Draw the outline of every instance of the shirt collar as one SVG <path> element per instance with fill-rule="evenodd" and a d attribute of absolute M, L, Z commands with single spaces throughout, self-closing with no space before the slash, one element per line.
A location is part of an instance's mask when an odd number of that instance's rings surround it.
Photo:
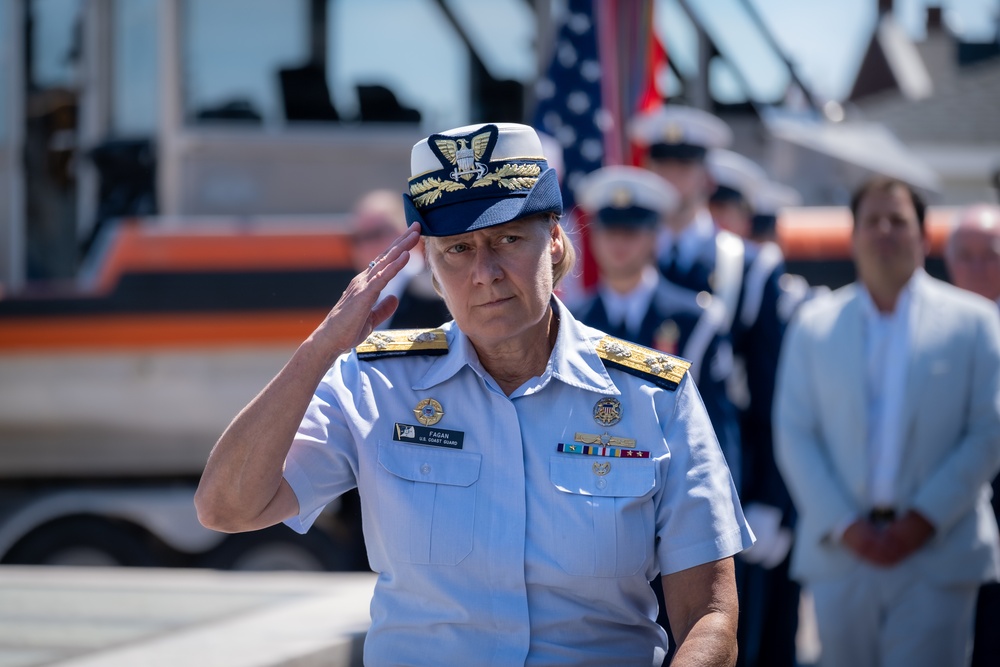
<path fill-rule="evenodd" d="M 624 321 L 628 328 L 635 329 L 641 323 L 659 283 L 660 274 L 654 266 L 650 265 L 643 268 L 639 281 L 631 291 L 624 293 L 617 292 L 602 283 L 598 288 L 610 324 L 619 325 Z"/>
<path fill-rule="evenodd" d="M 677 259 L 679 267 L 685 270 L 690 267 L 709 241 L 713 240 L 717 231 L 713 218 L 707 208 L 702 208 L 696 214 L 691 223 L 684 227 L 679 233 L 675 233 L 668 228 L 662 228 L 658 238 L 658 255 L 661 259 L 666 256 L 671 246 L 676 244 L 678 249 L 677 254 Z"/>
<path fill-rule="evenodd" d="M 599 393 L 617 395 L 621 393 L 614 384 L 597 352 L 597 343 L 605 334 L 579 323 L 557 297 L 553 296 L 552 301 L 558 320 L 558 329 L 556 341 L 545 370 L 534 388 L 523 393 L 529 393 L 541 389 L 553 378 L 571 386 Z M 448 380 L 467 366 L 483 378 L 485 373 L 471 342 L 453 321 L 443 325 L 449 345 L 448 354 L 436 358 L 428 370 L 413 386 L 413 390 L 425 390 Z"/>
<path fill-rule="evenodd" d="M 897 315 L 902 315 L 908 312 L 915 285 L 921 281 L 926 274 L 923 268 L 918 266 L 899 294 L 893 312 L 884 314 L 879 311 L 865 285 L 859 282 L 860 287 L 861 299 L 866 317 L 869 321 L 879 318 L 893 318 Z"/>

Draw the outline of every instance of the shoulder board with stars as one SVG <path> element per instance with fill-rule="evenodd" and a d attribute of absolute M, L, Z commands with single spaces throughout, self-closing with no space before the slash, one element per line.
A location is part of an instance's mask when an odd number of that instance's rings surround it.
<path fill-rule="evenodd" d="M 689 361 L 620 339 L 610 336 L 606 336 L 598 342 L 596 350 L 605 365 L 650 381 L 663 388 L 671 391 L 675 390 L 691 365 Z"/>
<path fill-rule="evenodd" d="M 393 330 L 376 331 L 369 335 L 367 339 L 355 348 L 359 360 L 371 360 L 384 358 L 421 355 L 443 355 L 448 353 L 448 344 L 444 329 L 399 329 Z"/>

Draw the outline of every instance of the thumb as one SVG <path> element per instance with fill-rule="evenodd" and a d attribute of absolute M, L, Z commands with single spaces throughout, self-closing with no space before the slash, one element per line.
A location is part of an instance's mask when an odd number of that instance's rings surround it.
<path fill-rule="evenodd" d="M 388 295 L 376 304 L 371 313 L 370 319 L 373 330 L 380 324 L 389 318 L 395 311 L 399 303 L 399 299 L 393 295 Z"/>

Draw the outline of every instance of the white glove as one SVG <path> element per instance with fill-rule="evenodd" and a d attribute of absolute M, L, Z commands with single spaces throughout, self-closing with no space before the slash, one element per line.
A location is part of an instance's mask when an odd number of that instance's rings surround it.
<path fill-rule="evenodd" d="M 754 545 L 739 554 L 748 563 L 757 564 L 767 569 L 772 569 L 783 561 L 791 548 L 792 540 L 792 532 L 787 528 L 781 526 L 782 511 L 775 507 L 760 503 L 750 503 L 744 509 L 744 514 L 757 539 Z"/>

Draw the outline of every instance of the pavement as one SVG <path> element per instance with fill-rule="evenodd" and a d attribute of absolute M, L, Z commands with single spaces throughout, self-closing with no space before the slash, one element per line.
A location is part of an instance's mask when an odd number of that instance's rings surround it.
<path fill-rule="evenodd" d="M 369 604 L 376 576 L 370 573 L 259 573 L 172 569 L 87 568 L 12 566 L 0 566 L 0 667 L 188 667 L 352 667 L 361 665 L 362 645 L 370 621 Z"/>
<path fill-rule="evenodd" d="M 361 667 L 364 636 L 370 624 L 369 604 L 376 577 L 371 573 L 235 572 L 183 569 L 36 567 L 0 565 L 0 667 L 290 667 Z M 799 662 L 803 667 L 814 664 L 820 650 L 810 596 L 803 594 L 797 645 Z"/>

